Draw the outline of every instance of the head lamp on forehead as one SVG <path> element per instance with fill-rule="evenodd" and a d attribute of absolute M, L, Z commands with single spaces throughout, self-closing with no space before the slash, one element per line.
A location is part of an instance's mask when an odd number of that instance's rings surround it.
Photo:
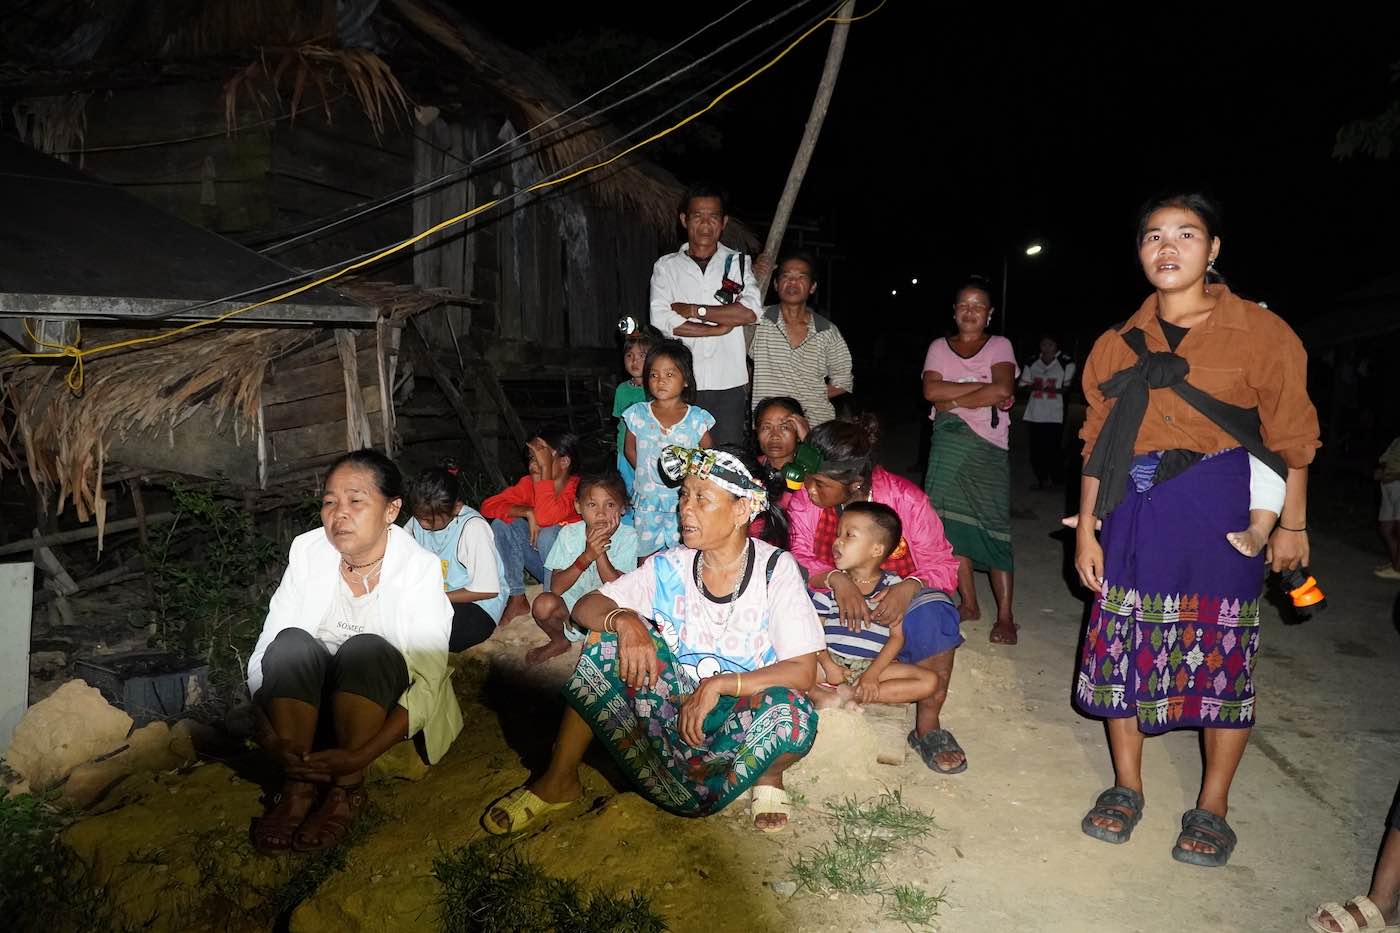
<path fill-rule="evenodd" d="M 860 471 L 866 466 L 866 459 L 830 460 L 824 458 L 819 448 L 812 444 L 804 441 L 798 445 L 793 458 L 783 469 L 783 478 L 788 488 L 795 491 L 802 487 L 807 478 L 815 474 L 827 474 Z"/>

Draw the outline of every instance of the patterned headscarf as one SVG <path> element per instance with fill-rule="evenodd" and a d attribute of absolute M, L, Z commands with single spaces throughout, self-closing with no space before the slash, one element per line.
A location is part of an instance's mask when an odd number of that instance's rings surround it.
<path fill-rule="evenodd" d="M 748 501 L 751 520 L 768 508 L 768 494 L 762 483 L 755 479 L 741 459 L 725 451 L 688 448 L 669 444 L 663 449 L 660 459 L 661 472 L 673 481 L 678 481 L 688 474 L 713 482 L 721 488 Z"/>

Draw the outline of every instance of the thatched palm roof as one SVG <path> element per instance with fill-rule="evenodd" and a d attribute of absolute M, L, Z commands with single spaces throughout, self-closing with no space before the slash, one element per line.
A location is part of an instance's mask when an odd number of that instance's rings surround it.
<path fill-rule="evenodd" d="M 434 98 L 441 83 L 467 83 L 491 94 L 517 127 L 535 127 L 572 103 L 575 96 L 538 61 L 503 44 L 436 0 L 147 0 L 141 2 L 39 0 L 8 16 L 0 33 L 0 94 L 7 98 L 79 93 L 180 79 L 220 77 L 229 82 L 262 63 L 272 72 L 285 52 L 320 61 L 284 80 L 283 92 L 297 96 L 333 70 L 366 107 L 392 107 L 402 73 L 407 95 L 419 103 L 450 107 L 453 102 Z M 589 196 L 671 233 L 682 186 L 670 173 L 633 158 L 621 167 L 587 178 Z M 588 125 L 556 138 L 535 156 L 549 172 L 574 162 L 613 139 L 605 126 Z M 428 57 L 447 64 L 446 70 L 433 67 L 435 81 L 428 81 L 410 66 Z M 406 115 L 380 112 L 385 121 Z"/>

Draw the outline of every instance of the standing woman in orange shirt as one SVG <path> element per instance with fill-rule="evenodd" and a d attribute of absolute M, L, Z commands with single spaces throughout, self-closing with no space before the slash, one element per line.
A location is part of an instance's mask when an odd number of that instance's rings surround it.
<path fill-rule="evenodd" d="M 1182 728 L 1202 729 L 1206 763 L 1196 807 L 1186 811 L 1172 856 L 1179 861 L 1215 868 L 1228 862 L 1237 838 L 1226 820 L 1230 787 L 1255 719 L 1253 668 L 1259 649 L 1259 607 L 1266 564 L 1276 570 L 1307 564 L 1306 470 L 1319 444 L 1317 415 L 1306 393 L 1306 353 L 1292 329 L 1272 312 L 1232 294 L 1213 272 L 1220 246 L 1218 210 L 1205 196 L 1191 194 L 1159 198 L 1143 208 L 1137 236 L 1140 263 L 1155 291 L 1129 320 L 1099 337 L 1085 365 L 1083 385 L 1088 405 L 1076 555 L 1078 577 L 1097 597 L 1082 648 L 1074 702 L 1085 713 L 1105 719 L 1117 784 L 1103 793 L 1081 823 L 1084 833 L 1111 843 L 1126 842 L 1145 808 L 1141 768 L 1144 736 Z M 1264 552 L 1248 557 L 1225 537 L 1249 524 L 1251 455 L 1286 479 L 1283 509 Z M 1102 543 L 1095 539 L 1095 519 L 1102 519 Z"/>

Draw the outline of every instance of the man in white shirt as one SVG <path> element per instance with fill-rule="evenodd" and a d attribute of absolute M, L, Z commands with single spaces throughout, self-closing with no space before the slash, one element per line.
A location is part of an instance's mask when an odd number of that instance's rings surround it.
<path fill-rule="evenodd" d="M 748 422 L 746 395 L 748 376 L 743 325 L 755 323 L 762 301 L 749 257 L 726 247 L 719 240 L 728 220 L 723 192 L 711 186 L 694 186 L 687 191 L 679 217 L 688 241 L 677 252 L 664 255 L 654 265 L 650 289 L 650 320 L 664 336 L 679 338 L 693 353 L 698 405 L 717 419 L 710 433 L 714 444 L 743 444 Z"/>
<path fill-rule="evenodd" d="M 1071 358 L 1059 353 L 1056 339 L 1047 335 L 1040 341 L 1040 354 L 1023 368 L 1019 385 L 1031 388 L 1024 417 L 1028 426 L 1032 466 L 1036 479 L 1033 489 L 1043 489 L 1060 480 L 1064 413 L 1064 394 L 1073 384 L 1076 369 Z"/>

